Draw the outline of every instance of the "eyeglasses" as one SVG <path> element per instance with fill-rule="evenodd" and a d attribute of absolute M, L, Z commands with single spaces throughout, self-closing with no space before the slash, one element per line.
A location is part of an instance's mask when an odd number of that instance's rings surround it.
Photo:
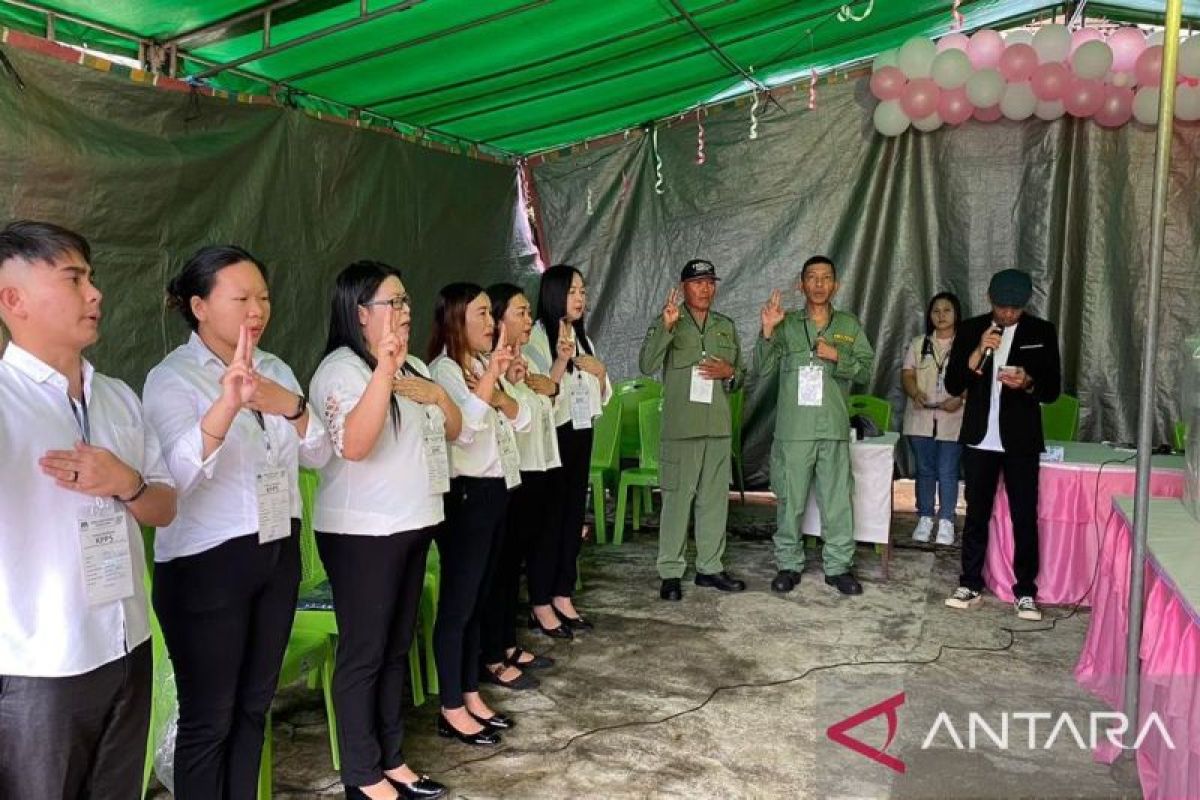
<path fill-rule="evenodd" d="M 376 306 L 389 306 L 394 310 L 398 311 L 405 307 L 411 307 L 411 301 L 409 296 L 406 294 L 390 298 L 387 300 L 377 300 L 366 302 L 359 304 L 365 307 Z"/>

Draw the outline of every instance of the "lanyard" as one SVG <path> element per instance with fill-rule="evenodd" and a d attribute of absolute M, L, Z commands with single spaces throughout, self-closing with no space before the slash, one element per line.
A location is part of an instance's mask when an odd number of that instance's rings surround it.
<path fill-rule="evenodd" d="M 931 338 L 926 336 L 924 342 L 922 357 L 929 356 L 933 361 L 939 375 L 944 371 L 944 368 L 948 360 L 949 350 L 948 347 L 941 361 L 938 360 L 935 347 Z"/>
<path fill-rule="evenodd" d="M 815 352 L 815 346 L 808 331 L 808 326 L 809 318 L 806 316 L 803 320 L 803 327 L 806 339 L 811 352 Z M 820 340 L 828 330 L 833 321 L 833 313 L 831 312 L 829 321 L 826 324 L 824 328 L 818 329 L 817 334 L 817 339 Z"/>
<path fill-rule="evenodd" d="M 67 397 L 72 413 L 79 428 L 85 444 L 91 445 L 91 435 L 90 422 L 86 398 L 86 392 L 81 389 L 81 397 L 78 404 L 67 393 Z"/>

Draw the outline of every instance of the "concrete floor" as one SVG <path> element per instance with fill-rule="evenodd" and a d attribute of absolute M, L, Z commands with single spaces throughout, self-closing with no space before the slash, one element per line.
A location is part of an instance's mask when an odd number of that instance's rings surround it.
<path fill-rule="evenodd" d="M 860 546 L 858 572 L 866 593 L 845 599 L 823 584 L 817 556 L 812 556 L 800 588 L 785 597 L 768 591 L 774 569 L 768 540 L 773 510 L 768 504 L 734 505 L 726 567 L 749 582 L 748 591 L 733 596 L 685 583 L 683 603 L 658 601 L 654 531 L 645 529 L 620 548 L 588 546 L 584 552 L 584 589 L 577 602 L 598 627 L 567 645 L 532 638 L 527 644 L 559 661 L 536 692 L 488 691 L 497 707 L 516 716 L 518 728 L 494 751 L 447 742 L 434 736 L 436 699 L 409 713 L 408 763 L 451 786 L 462 798 L 712 798 L 1137 797 L 1141 795 L 1130 763 L 1098 765 L 1064 728 L 1050 749 L 1041 747 L 1065 711 L 1086 740 L 1089 712 L 1106 710 L 1074 684 L 1072 671 L 1086 632 L 1088 613 L 1051 608 L 1043 624 L 1023 623 L 994 598 L 973 612 L 954 612 L 941 604 L 957 577 L 958 549 L 900 545 L 894 555 L 890 582 L 883 582 L 879 556 Z M 300 686 L 283 691 L 275 706 L 275 798 L 342 796 L 337 776 L 332 770 L 320 697 Z M 905 762 L 903 775 L 828 739 L 828 726 L 903 692 L 897 736 L 886 752 Z M 1027 718 L 1011 718 L 1007 751 L 979 733 L 976 750 L 958 750 L 944 726 L 922 747 L 942 711 L 967 747 L 969 713 L 976 712 L 997 732 L 1004 713 L 1049 712 L 1052 722 L 1040 722 L 1030 749 Z M 888 730 L 881 715 L 849 732 L 852 737 L 882 748 Z M 893 529 L 898 544 L 911 543 L 912 513 L 897 513 Z M 911 489 L 899 482 L 896 508 L 911 508 Z"/>

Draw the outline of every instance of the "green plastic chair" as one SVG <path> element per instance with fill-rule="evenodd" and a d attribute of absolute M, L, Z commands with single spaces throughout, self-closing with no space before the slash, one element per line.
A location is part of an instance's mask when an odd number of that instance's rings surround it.
<path fill-rule="evenodd" d="M 641 445 L 639 414 L 640 404 L 645 400 L 661 398 L 663 391 L 662 383 L 650 378 L 636 378 L 618 382 L 614 387 L 614 393 L 621 407 L 621 417 L 619 458 L 636 460 L 640 457 Z"/>
<path fill-rule="evenodd" d="M 885 399 L 869 395 L 851 395 L 848 400 L 849 416 L 862 415 L 868 417 L 884 433 L 891 429 L 892 408 L 890 403 Z"/>
<path fill-rule="evenodd" d="M 1055 441 L 1076 441 L 1079 413 L 1079 403 L 1078 399 L 1063 392 L 1053 403 L 1041 405 L 1041 409 L 1044 439 Z"/>
<path fill-rule="evenodd" d="M 1175 423 L 1174 428 L 1174 449 L 1179 452 L 1184 452 L 1186 448 L 1186 444 L 1188 436 L 1188 425 L 1184 422 L 1180 421 Z"/>
<path fill-rule="evenodd" d="M 619 402 L 609 402 L 595 421 L 589 476 L 595 523 L 596 542 L 604 545 L 607 541 L 607 526 L 605 508 L 606 486 L 611 484 L 615 489 L 619 472 L 619 462 L 618 457 L 621 431 L 622 407 Z"/>
<path fill-rule="evenodd" d="M 659 485 L 659 459 L 662 407 L 662 399 L 644 400 L 638 407 L 639 432 L 641 443 L 638 467 L 622 470 L 618 484 L 616 516 L 613 545 L 622 545 L 624 535 L 626 501 L 631 487 L 642 487 L 647 491 Z M 633 529 L 637 531 L 640 527 L 640 492 L 633 491 Z"/>
<path fill-rule="evenodd" d="M 729 396 L 729 401 L 731 421 L 731 455 L 733 463 L 733 476 L 740 495 L 741 502 L 745 504 L 745 490 L 742 445 L 742 431 L 744 400 L 745 393 L 744 388 L 740 388 Z"/>

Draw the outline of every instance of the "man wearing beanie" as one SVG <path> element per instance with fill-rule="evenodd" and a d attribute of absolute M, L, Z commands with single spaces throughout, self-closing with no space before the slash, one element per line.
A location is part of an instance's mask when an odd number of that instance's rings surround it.
<path fill-rule="evenodd" d="M 1015 611 L 1021 619 L 1040 621 L 1042 615 L 1036 603 L 1039 557 L 1037 508 L 1040 454 L 1044 449 L 1040 404 L 1053 402 L 1061 392 L 1061 365 L 1055 325 L 1025 312 L 1033 291 L 1030 274 L 1010 268 L 993 275 L 988 290 L 991 312 L 962 322 L 946 368 L 945 387 L 950 395 L 968 393 L 959 441 L 966 445 L 963 458 L 967 506 L 959 586 L 945 602 L 950 608 L 967 609 L 979 605 L 984 584 L 982 572 L 986 554 L 990 520 L 999 479 L 1002 474 L 1009 502 L 1014 539 Z"/>

